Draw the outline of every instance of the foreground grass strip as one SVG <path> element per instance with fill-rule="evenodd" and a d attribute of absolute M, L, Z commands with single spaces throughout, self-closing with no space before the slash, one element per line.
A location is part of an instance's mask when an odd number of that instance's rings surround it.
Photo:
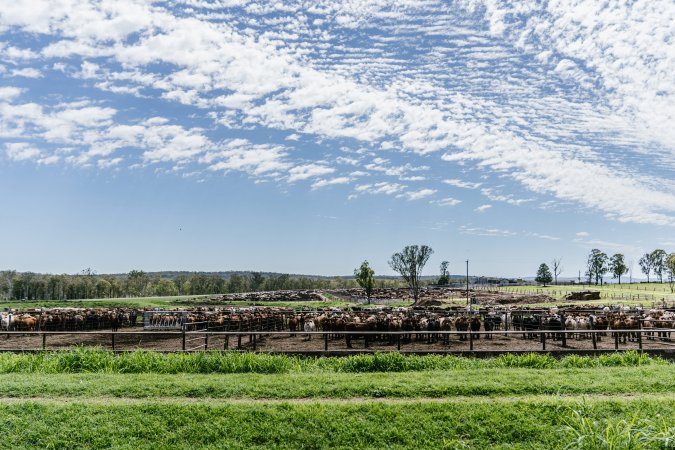
<path fill-rule="evenodd" d="M 586 400 L 582 409 L 577 408 L 578 402 L 556 400 L 512 401 L 495 405 L 490 402 L 418 402 L 349 404 L 314 402 L 297 404 L 287 403 L 239 403 L 230 405 L 145 403 L 129 405 L 106 405 L 79 403 L 60 404 L 32 401 L 0 405 L 0 423 L 5 431 L 1 446 L 10 447 L 48 447 L 203 448 L 519 448 L 532 449 L 563 448 L 579 437 L 570 419 L 572 412 L 579 410 L 586 422 L 617 424 L 637 416 L 646 423 L 658 424 L 662 420 L 667 434 L 674 424 L 675 400 L 639 399 Z M 630 448 L 660 448 L 656 446 L 643 447 L 636 446 Z"/>
<path fill-rule="evenodd" d="M 380 397 L 397 398 L 472 396 L 565 395 L 596 394 L 664 393 L 675 392 L 675 367 L 671 365 L 578 369 L 465 369 L 438 371 L 388 373 L 342 373 L 322 372 L 275 374 L 177 374 L 173 375 L 88 373 L 80 374 L 0 374 L 0 397 L 48 397 L 52 396 L 93 397 L 100 396 L 138 398 L 167 397 L 214 398 L 260 398 L 264 399 Z"/>
<path fill-rule="evenodd" d="M 78 373 L 95 372 L 118 373 L 157 373 L 164 374 L 187 373 L 284 373 L 322 371 L 355 373 L 362 372 L 396 372 L 482 368 L 532 368 L 541 369 L 607 367 L 622 367 L 672 365 L 664 360 L 647 356 L 634 351 L 608 354 L 595 357 L 568 356 L 559 360 L 547 354 L 504 355 L 488 359 L 478 359 L 446 355 L 429 355 L 425 356 L 405 355 L 395 352 L 352 356 L 337 358 L 317 358 L 258 353 L 216 352 L 163 354 L 149 351 L 139 351 L 119 354 L 95 349 L 82 348 L 72 351 L 51 352 L 27 354 L 0 353 L 0 373 Z"/>

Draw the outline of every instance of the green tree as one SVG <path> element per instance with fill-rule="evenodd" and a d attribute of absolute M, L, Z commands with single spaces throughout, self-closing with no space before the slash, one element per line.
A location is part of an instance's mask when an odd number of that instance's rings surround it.
<path fill-rule="evenodd" d="M 127 276 L 126 285 L 126 290 L 127 295 L 136 297 L 141 296 L 144 292 L 148 279 L 147 275 L 144 271 L 140 270 L 131 270 Z"/>
<path fill-rule="evenodd" d="M 669 254 L 665 260 L 665 269 L 667 273 L 668 277 L 669 286 L 672 294 L 675 292 L 675 252 L 670 254 Z"/>
<path fill-rule="evenodd" d="M 105 278 L 100 278 L 96 283 L 96 288 L 95 286 L 96 294 L 96 298 L 110 298 L 111 290 L 111 285 Z"/>
<path fill-rule="evenodd" d="M 589 255 L 587 264 L 588 270 L 589 280 L 595 279 L 595 285 L 602 284 L 604 275 L 609 271 L 608 262 L 608 257 L 605 253 L 598 249 L 593 249 Z"/>
<path fill-rule="evenodd" d="M 549 268 L 547 264 L 543 263 L 539 266 L 535 279 L 535 281 L 544 285 L 545 286 L 552 281 L 553 281 L 553 277 Z"/>
<path fill-rule="evenodd" d="M 174 296 L 178 295 L 178 289 L 174 281 L 167 279 L 161 279 L 156 283 L 155 290 L 155 294 L 159 296 Z"/>
<path fill-rule="evenodd" d="M 440 265 L 440 276 L 437 284 L 440 285 L 444 285 L 444 286 L 449 284 L 449 275 L 448 268 L 449 262 L 447 261 L 443 261 Z"/>
<path fill-rule="evenodd" d="M 236 293 L 243 292 L 245 283 L 243 277 L 237 274 L 232 274 L 229 279 L 227 283 L 227 291 L 231 293 Z"/>
<path fill-rule="evenodd" d="M 617 253 L 612 256 L 609 261 L 609 270 L 614 278 L 618 278 L 618 283 L 621 284 L 621 276 L 627 273 L 629 269 L 625 262 L 624 254 L 619 254 Z"/>
<path fill-rule="evenodd" d="M 251 274 L 250 281 L 250 285 L 251 291 L 259 291 L 263 287 L 265 280 L 264 276 L 259 272 L 254 272 Z"/>
<path fill-rule="evenodd" d="M 660 283 L 663 283 L 663 273 L 665 268 L 665 264 L 667 253 L 662 249 L 657 249 L 651 252 L 649 257 L 651 261 L 653 272 L 659 277 Z"/>
<path fill-rule="evenodd" d="M 640 259 L 638 262 L 640 266 L 641 270 L 647 277 L 647 281 L 649 284 L 650 278 L 650 274 L 652 270 L 653 266 L 653 262 L 650 253 L 645 253 Z"/>
<path fill-rule="evenodd" d="M 368 304 L 370 304 L 371 297 L 374 286 L 375 286 L 374 271 L 369 265 L 368 261 L 366 259 L 359 268 L 354 270 L 354 277 L 359 286 L 365 290 Z"/>
<path fill-rule="evenodd" d="M 423 245 L 406 246 L 401 252 L 393 254 L 389 262 L 390 267 L 399 274 L 411 290 L 414 300 L 414 304 L 417 304 L 419 298 L 420 280 L 421 273 L 424 266 L 434 251 L 429 246 Z"/>

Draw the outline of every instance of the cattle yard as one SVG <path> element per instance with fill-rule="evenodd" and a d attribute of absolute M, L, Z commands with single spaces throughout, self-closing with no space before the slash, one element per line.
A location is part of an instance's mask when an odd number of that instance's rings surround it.
<path fill-rule="evenodd" d="M 675 325 L 675 313 L 670 309 L 613 308 L 518 308 L 501 306 L 481 309 L 399 308 L 298 310 L 269 307 L 206 307 L 165 310 L 141 310 L 120 308 L 72 309 L 45 309 L 38 311 L 15 311 L 3 313 L 0 334 L 0 351 L 60 350 L 78 346 L 97 347 L 116 351 L 147 350 L 175 352 L 186 351 L 221 351 L 225 350 L 328 355 L 398 351 L 405 353 L 463 353 L 484 354 L 530 352 L 579 353 L 636 350 L 668 354 L 675 350 L 671 335 Z"/>
<path fill-rule="evenodd" d="M 422 297 L 420 305 L 413 308 L 400 290 L 380 291 L 371 306 L 354 291 L 307 294 L 218 296 L 172 303 L 153 300 L 152 306 L 119 307 L 119 300 L 104 308 L 104 302 L 74 308 L 28 305 L 3 311 L 0 329 L 0 411 L 6 431 L 6 447 L 19 448 L 29 442 L 36 447 L 267 448 L 496 448 L 563 449 L 578 438 L 580 432 L 602 437 L 612 430 L 640 438 L 644 448 L 666 448 L 675 438 L 675 375 L 672 308 L 633 304 L 603 304 L 585 300 L 564 305 L 551 296 L 534 293 L 450 292 L 431 291 Z M 466 297 L 479 299 L 467 310 Z"/>

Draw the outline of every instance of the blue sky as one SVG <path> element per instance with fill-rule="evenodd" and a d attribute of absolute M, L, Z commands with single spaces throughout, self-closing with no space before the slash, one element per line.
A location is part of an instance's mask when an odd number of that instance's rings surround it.
<path fill-rule="evenodd" d="M 441 260 L 449 260 L 451 273 L 462 273 L 468 257 L 473 275 L 533 276 L 539 263 L 562 257 L 565 276 L 576 276 L 591 248 L 624 253 L 638 273 L 638 256 L 657 247 L 675 251 L 675 126 L 675 5 L 671 0 L 643 2 L 546 2 L 335 0 L 262 2 L 244 0 L 148 2 L 136 1 L 15 0 L 0 9 L 0 192 L 4 193 L 0 217 L 0 268 L 72 274 L 88 266 L 102 273 L 142 270 L 255 270 L 329 275 L 350 273 L 365 258 L 381 274 L 390 274 L 387 258 L 407 244 L 426 243 L 436 251 L 425 273 L 435 273 Z"/>

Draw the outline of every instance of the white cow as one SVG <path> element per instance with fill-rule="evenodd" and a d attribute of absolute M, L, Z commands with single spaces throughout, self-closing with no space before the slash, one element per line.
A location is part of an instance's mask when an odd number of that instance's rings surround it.
<path fill-rule="evenodd" d="M 306 320 L 304 323 L 304 330 L 306 333 L 315 332 L 316 330 L 316 326 L 314 320 L 310 319 L 311 320 Z M 312 335 L 308 334 L 307 340 L 311 340 Z"/>
<path fill-rule="evenodd" d="M 13 317 L 12 313 L 3 313 L 5 312 L 1 313 L 1 327 L 6 330 L 9 331 L 13 321 Z"/>

